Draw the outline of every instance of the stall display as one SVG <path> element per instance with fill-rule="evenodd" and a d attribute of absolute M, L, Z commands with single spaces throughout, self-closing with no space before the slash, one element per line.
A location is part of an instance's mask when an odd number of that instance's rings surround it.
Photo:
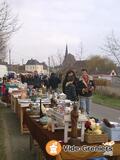
<path fill-rule="evenodd" d="M 67 107 L 60 105 L 59 105 L 55 108 L 50 108 L 48 111 L 48 115 L 51 117 L 52 121 L 51 123 L 52 127 L 52 132 L 56 132 L 54 131 L 62 128 L 63 130 L 64 128 L 64 142 L 67 143 L 69 138 L 68 137 L 69 127 L 71 127 L 71 117 L 70 113 L 72 109 L 72 107 Z M 87 120 L 87 116 L 85 114 L 81 114 L 79 110 L 78 117 L 78 128 L 81 128 L 81 138 L 80 136 L 82 143 L 84 140 L 84 135 L 85 127 L 85 123 Z"/>

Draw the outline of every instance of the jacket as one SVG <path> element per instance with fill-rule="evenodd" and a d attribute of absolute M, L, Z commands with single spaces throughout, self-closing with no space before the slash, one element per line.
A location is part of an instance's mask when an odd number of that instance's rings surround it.
<path fill-rule="evenodd" d="M 71 100 L 72 101 L 76 101 L 77 99 L 76 89 L 74 84 L 72 83 L 67 82 L 70 84 L 66 84 L 65 89 L 65 93 L 67 97 L 67 99 Z"/>
<path fill-rule="evenodd" d="M 88 97 L 92 96 L 93 90 L 95 90 L 95 84 L 93 79 L 90 75 L 89 78 L 88 84 L 87 85 L 81 77 L 78 83 L 78 86 L 77 87 L 79 95 L 84 97 Z M 91 90 L 92 88 L 92 92 Z"/>

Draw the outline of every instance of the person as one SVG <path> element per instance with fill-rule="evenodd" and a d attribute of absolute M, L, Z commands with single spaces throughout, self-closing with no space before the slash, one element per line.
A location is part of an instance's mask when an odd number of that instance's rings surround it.
<path fill-rule="evenodd" d="M 29 86 L 33 86 L 33 75 L 32 74 L 28 74 L 26 78 L 27 85 Z"/>
<path fill-rule="evenodd" d="M 57 77 L 55 73 L 51 73 L 49 80 L 49 86 L 50 90 L 57 91 L 58 86 L 59 82 L 60 84 L 61 82 L 60 78 Z"/>
<path fill-rule="evenodd" d="M 63 81 L 62 86 L 62 90 L 64 94 L 65 92 L 65 88 L 66 84 L 69 80 L 69 77 L 73 77 L 73 83 L 75 86 L 76 94 L 78 98 L 78 92 L 77 87 L 79 80 L 76 76 L 74 71 L 72 70 L 68 70 Z"/>
<path fill-rule="evenodd" d="M 68 99 L 72 101 L 76 101 L 77 99 L 76 88 L 74 84 L 74 77 L 72 76 L 70 78 L 69 76 L 67 80 L 69 81 L 66 83 L 64 94 L 65 93 L 67 97 L 67 99 Z"/>
<path fill-rule="evenodd" d="M 48 91 L 49 85 L 49 79 L 47 75 L 44 75 L 42 78 L 42 82 Z"/>
<path fill-rule="evenodd" d="M 93 80 L 92 76 L 88 75 L 87 69 L 82 69 L 82 76 L 81 76 L 77 87 L 78 87 L 79 94 L 80 98 L 80 107 L 84 109 L 84 110 L 89 116 L 91 109 L 91 99 L 93 92 L 95 89 L 95 84 Z"/>
<path fill-rule="evenodd" d="M 41 86 L 41 81 L 40 76 L 39 76 L 37 71 L 34 71 L 33 81 L 33 85 L 34 89 L 39 89 Z"/>
<path fill-rule="evenodd" d="M 1 87 L 1 92 L 2 98 L 1 98 L 3 102 L 6 102 L 7 104 L 8 100 L 8 91 L 6 85 L 7 81 L 6 77 L 3 77 L 3 81 Z"/>

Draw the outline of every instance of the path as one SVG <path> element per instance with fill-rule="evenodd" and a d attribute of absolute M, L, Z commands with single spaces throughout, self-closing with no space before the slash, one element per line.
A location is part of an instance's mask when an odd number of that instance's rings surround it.
<path fill-rule="evenodd" d="M 113 109 L 102 105 L 92 103 L 91 113 L 95 116 L 101 119 L 104 118 L 106 118 L 111 121 L 120 122 L 120 110 Z"/>
<path fill-rule="evenodd" d="M 4 106 L 3 112 L 3 116 L 2 116 L 4 120 L 3 119 L 3 123 L 5 131 L 5 142 L 6 152 L 7 160 L 33 160 L 34 158 L 34 157 L 33 153 L 30 152 L 29 145 L 29 135 L 21 135 L 19 125 L 20 127 L 19 122 L 19 121 L 15 113 L 12 112 L 11 109 Z"/>

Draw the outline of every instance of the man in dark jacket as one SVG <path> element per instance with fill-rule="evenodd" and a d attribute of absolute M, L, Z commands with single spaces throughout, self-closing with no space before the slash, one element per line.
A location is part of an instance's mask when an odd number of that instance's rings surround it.
<path fill-rule="evenodd" d="M 49 85 L 50 89 L 51 89 L 56 91 L 58 87 L 58 84 L 61 83 L 61 80 L 57 77 L 55 73 L 51 73 L 51 75 L 49 79 Z"/>
<path fill-rule="evenodd" d="M 41 81 L 40 76 L 39 76 L 37 71 L 35 71 L 34 74 L 33 81 L 33 85 L 35 89 L 38 88 L 42 87 L 41 86 Z"/>

